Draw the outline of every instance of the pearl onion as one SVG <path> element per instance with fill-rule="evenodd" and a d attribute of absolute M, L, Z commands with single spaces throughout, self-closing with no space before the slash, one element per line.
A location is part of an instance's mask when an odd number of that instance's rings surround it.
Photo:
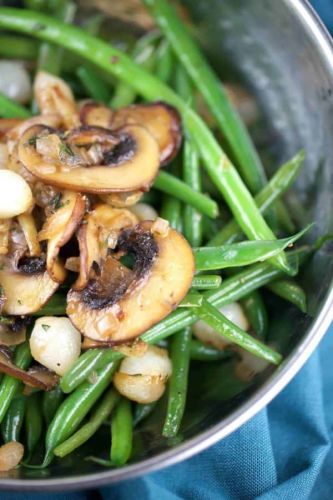
<path fill-rule="evenodd" d="M 44 366 L 53 371 L 59 375 L 64 375 L 72 366 L 80 355 L 81 349 L 81 336 L 79 332 L 67 317 L 41 317 L 35 323 L 30 339 L 30 347 L 33 358 Z"/>
<path fill-rule="evenodd" d="M 252 379 L 256 375 L 263 371 L 269 366 L 269 362 L 258 357 L 242 349 L 237 349 L 237 351 L 241 356 L 241 361 L 238 362 L 235 368 L 235 373 L 238 378 L 243 381 L 248 381 Z"/>
<path fill-rule="evenodd" d="M 212 345 L 216 348 L 222 350 L 229 344 L 231 344 L 231 342 L 225 338 L 202 320 L 198 320 L 193 327 L 193 332 L 196 337 L 201 341 Z M 223 315 L 233 323 L 243 330 L 247 331 L 249 328 L 249 323 L 245 315 L 241 306 L 236 302 L 220 307 L 219 310 Z"/>
<path fill-rule="evenodd" d="M 150 345 L 142 357 L 128 357 L 123 360 L 118 371 L 115 375 L 114 380 L 114 384 L 117 390 L 124 396 L 131 400 L 144 404 L 150 403 L 159 399 L 164 392 L 167 380 L 170 376 L 172 371 L 172 366 L 166 350 Z"/>
<path fill-rule="evenodd" d="M 156 210 L 150 205 L 145 203 L 137 203 L 131 207 L 130 206 L 130 210 L 142 221 L 149 220 L 155 220 L 158 216 L 158 214 Z"/>
<path fill-rule="evenodd" d="M 27 182 L 18 174 L 10 170 L 0 169 L 0 218 L 10 218 L 18 215 L 28 210 L 33 205 L 33 198 L 31 190 Z"/>
<path fill-rule="evenodd" d="M 32 88 L 28 72 L 24 67 L 22 63 L 15 61 L 8 61 L 2 60 L 0 63 L 0 72 L 1 76 L 0 83 L 0 91 L 8 97 L 19 103 L 26 103 L 30 100 Z"/>

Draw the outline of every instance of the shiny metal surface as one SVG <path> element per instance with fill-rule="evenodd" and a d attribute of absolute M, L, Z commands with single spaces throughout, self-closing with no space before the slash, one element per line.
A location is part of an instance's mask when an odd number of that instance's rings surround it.
<path fill-rule="evenodd" d="M 333 45 L 328 35 L 308 4 L 301 0 L 204 0 L 196 2 L 183 2 L 189 5 L 196 23 L 198 36 L 216 68 L 226 78 L 239 81 L 255 95 L 262 114 L 260 122 L 253 132 L 264 160 L 273 169 L 303 146 L 307 155 L 306 169 L 297 183 L 295 194 L 287 201 L 294 206 L 295 200 L 300 199 L 306 208 L 302 220 L 317 220 L 316 233 L 321 234 L 333 230 L 332 212 L 333 169 Z M 329 243 L 313 260 L 303 275 L 303 283 L 309 296 L 309 308 L 314 317 L 303 316 L 285 303 L 271 301 L 271 336 L 286 354 L 283 364 L 273 373 L 270 369 L 252 386 L 235 382 L 230 375 L 232 368 L 231 363 L 209 365 L 200 371 L 193 369 L 188 409 L 181 434 L 182 442 L 168 442 L 160 437 L 162 413 L 144 424 L 136 434 L 136 453 L 130 465 L 118 470 L 106 470 L 84 461 L 82 457 L 104 448 L 105 438 L 102 431 L 95 441 L 60 465 L 54 465 L 47 471 L 18 471 L 18 477 L 0 478 L 0 488 L 34 490 L 60 490 L 99 486 L 134 477 L 175 463 L 203 450 L 234 431 L 269 403 L 295 375 L 316 347 L 333 319 L 333 248 Z M 282 305 L 284 309 L 283 317 L 279 313 Z"/>

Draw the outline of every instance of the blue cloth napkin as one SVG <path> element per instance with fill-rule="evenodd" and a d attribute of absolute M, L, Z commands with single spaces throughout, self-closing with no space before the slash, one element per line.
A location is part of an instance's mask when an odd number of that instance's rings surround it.
<path fill-rule="evenodd" d="M 254 499 L 267 500 L 331 500 L 333 496 L 333 449 L 331 445 L 333 438 L 333 372 L 332 365 L 333 343 L 333 325 L 322 343 L 301 371 L 281 394 L 265 409 L 230 436 L 204 452 L 182 463 L 149 475 L 95 491 L 35 494 L 0 492 L 0 498 L 7 500 L 90 500 L 99 498 L 104 500 L 175 500 L 180 499 L 203 500 L 250 500 Z M 333 32 L 333 0 L 313 0 L 312 4 Z"/>

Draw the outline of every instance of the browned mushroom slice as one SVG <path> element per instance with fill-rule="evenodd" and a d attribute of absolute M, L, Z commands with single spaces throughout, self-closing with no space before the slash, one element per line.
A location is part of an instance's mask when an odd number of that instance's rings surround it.
<path fill-rule="evenodd" d="M 53 127 L 55 128 L 61 125 L 61 116 L 58 114 L 46 114 L 44 115 L 35 116 L 26 120 L 20 121 L 16 126 L 12 128 L 7 132 L 6 137 L 9 141 L 15 141 L 19 140 L 22 135 L 31 127 L 37 125 L 43 125 L 46 127 Z"/>
<path fill-rule="evenodd" d="M 78 227 L 85 213 L 86 201 L 85 197 L 78 193 L 65 191 L 59 201 L 59 207 L 46 221 L 38 236 L 39 241 L 47 241 L 47 257 L 46 261 L 47 271 L 53 280 L 60 283 L 64 281 L 66 275 L 66 271 L 63 264 L 58 259 L 60 248 L 68 242 Z"/>
<path fill-rule="evenodd" d="M 93 126 L 97 126 L 102 127 L 108 129 L 110 128 L 113 115 L 112 109 L 99 103 L 91 101 L 86 103 L 81 107 L 80 114 L 80 120 L 83 125 Z"/>
<path fill-rule="evenodd" d="M 87 215 L 77 234 L 80 252 L 80 273 L 78 278 L 73 287 L 77 290 L 81 290 L 87 285 L 93 265 L 98 268 L 102 265 L 103 261 L 106 259 L 109 248 L 113 249 L 117 242 L 118 236 L 121 230 L 133 226 L 139 222 L 137 218 L 130 210 L 113 208 L 105 204 L 100 204 L 94 210 Z"/>
<path fill-rule="evenodd" d="M 182 235 L 159 221 L 153 222 L 143 222 L 134 227 L 121 232 L 114 255 L 129 254 L 135 259 L 133 269 L 128 269 L 111 256 L 106 261 L 99 276 L 89 282 L 83 291 L 69 290 L 67 313 L 74 325 L 86 336 L 96 340 L 116 343 L 125 343 L 141 334 L 171 312 L 183 298 L 191 285 L 194 269 L 194 260 L 191 248 Z"/>
<path fill-rule="evenodd" d="M 93 193 L 124 192 L 149 189 L 158 172 L 159 164 L 159 151 L 157 142 L 145 128 L 137 125 L 130 125 L 118 130 L 116 135 L 105 129 L 95 127 L 76 129 L 64 138 L 59 138 L 55 131 L 45 127 L 39 126 L 32 127 L 23 134 L 19 144 L 19 159 L 32 174 L 49 184 L 70 190 Z M 55 160 L 55 147 L 58 137 L 58 158 Z M 49 140 L 49 154 L 45 154 L 47 140 Z"/>
<path fill-rule="evenodd" d="M 23 343 L 26 339 L 26 327 L 29 321 L 28 317 L 20 316 L 0 316 L 0 346 L 14 346 Z"/>
<path fill-rule="evenodd" d="M 10 118 L 8 119 L 0 119 L 0 140 L 2 140 L 4 135 L 9 131 L 23 122 L 23 119 Z"/>
<path fill-rule="evenodd" d="M 160 153 L 160 161 L 162 165 L 168 163 L 174 158 L 178 151 L 181 143 L 182 136 L 180 115 L 175 108 L 165 103 L 159 102 L 157 103 L 134 105 L 117 110 L 114 114 L 110 128 L 114 129 L 129 124 L 139 124 L 147 128 L 157 141 L 159 145 Z"/>
<path fill-rule="evenodd" d="M 4 314 L 15 315 L 25 315 L 33 313 L 37 311 L 44 305 L 57 289 L 59 284 L 53 281 L 46 270 L 45 265 L 45 261 L 39 257 L 27 257 L 20 259 L 17 271 L 6 266 L 0 270 L 0 283 L 5 297 L 5 301 L 2 310 Z"/>
<path fill-rule="evenodd" d="M 79 125 L 79 118 L 78 109 L 74 97 L 70 88 L 62 79 L 43 71 L 39 71 L 34 82 L 34 94 L 39 108 L 42 114 L 51 114 L 56 113 L 61 116 L 63 124 L 66 128 L 72 128 Z"/>
<path fill-rule="evenodd" d="M 17 217 L 18 222 L 23 232 L 26 242 L 28 246 L 30 256 L 40 256 L 41 250 L 38 239 L 38 235 L 36 225 L 34 218 L 32 214 L 27 212 L 22 214 Z"/>
<path fill-rule="evenodd" d="M 121 208 L 125 207 L 129 207 L 139 202 L 144 193 L 141 191 L 133 191 L 135 192 L 116 193 L 112 193 L 108 194 L 100 195 L 101 200 L 113 207 Z"/>
<path fill-rule="evenodd" d="M 50 390 L 59 382 L 59 377 L 55 374 L 43 367 L 38 367 L 30 368 L 27 372 L 18 367 L 14 364 L 11 358 L 11 351 L 8 350 L 2 347 L 0 350 L 0 372 L 7 374 L 15 378 L 22 380 L 26 385 L 37 388 L 45 390 Z"/>

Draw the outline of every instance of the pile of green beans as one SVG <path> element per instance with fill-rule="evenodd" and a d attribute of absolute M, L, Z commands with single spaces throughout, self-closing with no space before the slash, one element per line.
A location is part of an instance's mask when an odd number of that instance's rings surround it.
<path fill-rule="evenodd" d="M 265 298 L 272 293 L 306 313 L 306 295 L 301 286 L 289 277 L 297 274 L 300 266 L 324 243 L 325 238 L 311 246 L 289 249 L 311 226 L 296 231 L 294 222 L 283 202 L 283 196 L 300 174 L 306 154 L 302 151 L 282 165 L 269 180 L 258 154 L 238 113 L 230 102 L 223 87 L 168 0 L 143 0 L 160 28 L 143 35 L 126 53 L 100 38 L 99 34 L 103 16 L 94 16 L 86 22 L 84 30 L 72 25 L 76 11 L 74 2 L 62 0 L 26 0 L 25 6 L 33 10 L 0 8 L 0 25 L 5 31 L 0 37 L 0 56 L 35 62 L 34 71 L 44 70 L 65 78 L 77 91 L 77 97 L 90 98 L 116 109 L 138 102 L 162 100 L 177 108 L 182 118 L 183 145 L 171 166 L 159 171 L 150 194 L 154 207 L 174 228 L 182 233 L 193 249 L 196 270 L 190 289 L 176 310 L 141 335 L 140 339 L 148 344 L 161 344 L 169 350 L 173 370 L 167 384 L 165 418 L 162 433 L 166 439 L 175 437 L 180 431 L 185 410 L 190 368 L 202 362 L 222 362 L 234 355 L 231 351 L 217 349 L 194 338 L 192 325 L 201 319 L 218 334 L 239 347 L 274 365 L 281 364 L 283 355 L 264 343 L 269 340 L 269 314 Z M 0 429 L 3 442 L 23 441 L 26 447 L 24 467 L 43 468 L 75 451 L 94 436 L 104 424 L 109 426 L 110 444 L 106 457 L 86 457 L 103 466 L 119 467 L 131 460 L 133 433 L 142 421 L 149 418 L 160 403 L 134 404 L 116 392 L 112 385 L 113 376 L 125 354 L 113 348 L 93 348 L 84 352 L 51 392 L 33 392 L 24 396 L 22 381 L 5 374 L 0 381 Z M 0 118 L 26 119 L 38 112 L 33 102 L 28 109 L 0 94 Z M 215 136 L 200 115 L 196 105 L 198 92 L 202 96 L 231 151 L 232 161 L 226 155 Z M 33 317 L 66 315 L 66 291 L 60 289 Z M 250 332 L 244 331 L 222 314 L 218 308 L 239 301 L 250 324 Z M 13 361 L 19 368 L 28 369 L 32 361 L 28 340 L 15 348 Z M 205 171 L 215 188 L 203 191 Z M 267 223 L 275 215 L 279 240 Z M 213 237 L 208 240 L 206 224 L 208 218 L 213 226 Z M 35 458 L 42 441 L 44 445 L 42 464 Z"/>

